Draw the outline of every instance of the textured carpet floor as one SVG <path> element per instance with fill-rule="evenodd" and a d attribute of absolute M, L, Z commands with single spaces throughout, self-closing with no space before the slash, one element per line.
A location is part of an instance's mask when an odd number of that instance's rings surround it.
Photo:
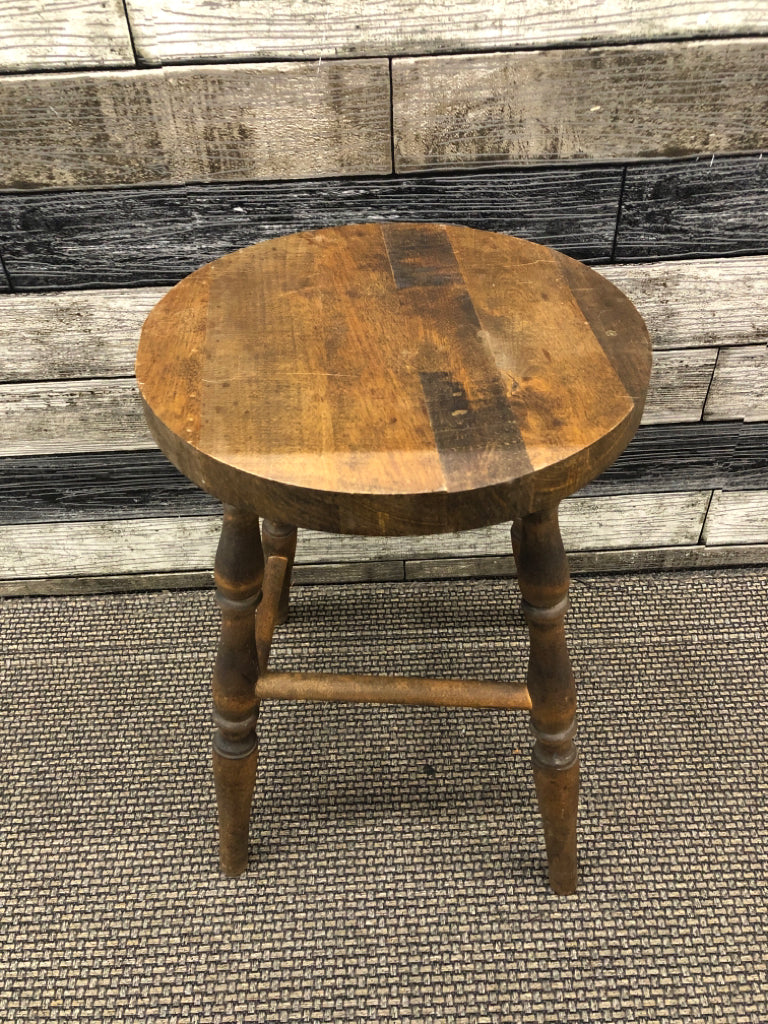
<path fill-rule="evenodd" d="M 7 600 L 2 605 L 2 848 L 0 852 L 0 1021 L 354 1022 L 358 1021 L 545 1022 L 768 1021 L 768 569 L 576 579 L 569 628 L 579 687 L 583 789 L 580 823 L 580 891 L 566 900 L 549 894 L 530 774 L 528 725 L 524 713 L 269 703 L 262 708 L 260 777 L 252 822 L 254 869 L 237 881 L 222 880 L 217 873 L 208 686 L 218 623 L 209 592 Z M 276 638 L 272 666 L 522 678 L 525 636 L 512 582 L 476 581 L 296 588 L 293 619 Z"/>

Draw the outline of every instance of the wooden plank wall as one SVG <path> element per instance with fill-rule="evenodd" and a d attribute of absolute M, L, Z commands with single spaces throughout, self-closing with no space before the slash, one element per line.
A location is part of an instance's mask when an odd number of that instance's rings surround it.
<path fill-rule="evenodd" d="M 357 220 L 414 219 L 458 222 L 526 236 L 591 263 L 632 297 L 648 322 L 656 350 L 651 392 L 640 432 L 616 465 L 562 506 L 563 530 L 575 570 L 765 563 L 768 554 L 768 7 L 763 0 L 561 0 L 514 0 L 489 7 L 478 0 L 371 1 L 242 0 L 237 5 L 143 0 L 81 0 L 67 4 L 0 0 L 0 594 L 55 593 L 207 584 L 218 530 L 218 507 L 176 473 L 152 445 L 142 420 L 131 370 L 140 324 L 166 287 L 200 264 L 237 247 L 290 231 Z M 377 541 L 304 533 L 296 578 L 308 582 L 450 577 L 513 572 L 506 526 L 458 536 Z"/>

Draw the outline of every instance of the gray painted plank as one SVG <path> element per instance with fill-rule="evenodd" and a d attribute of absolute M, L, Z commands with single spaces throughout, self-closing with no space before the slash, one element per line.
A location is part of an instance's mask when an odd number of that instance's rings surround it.
<path fill-rule="evenodd" d="M 219 517 L 177 517 L 118 521 L 34 524 L 0 527 L 0 579 L 15 580 L 42 577 L 87 576 L 138 573 L 192 572 L 211 568 L 219 531 Z M 636 546 L 671 546 L 697 543 L 710 492 L 566 499 L 560 510 L 563 533 L 568 550 L 605 550 Z M 507 554 L 510 546 L 508 524 L 488 529 L 438 537 L 370 539 L 302 531 L 297 556 L 298 564 L 346 563 Z"/>
<path fill-rule="evenodd" d="M 546 0 L 519 0 L 490 6 L 482 0 L 424 0 L 417 5 L 408 0 L 368 0 L 354 5 L 345 0 L 241 0 L 235 5 L 218 5 L 205 0 L 188 0 L 183 5 L 167 0 L 126 0 L 139 56 L 150 63 L 259 57 L 333 57 L 351 55 L 452 52 L 560 44 L 611 42 L 678 37 L 732 35 L 768 32 L 768 13 L 762 0 L 743 0 L 736 4 L 721 0 L 561 0 L 556 5 Z"/>
<path fill-rule="evenodd" d="M 201 264 L 247 244 L 286 233 L 344 223 L 377 220 L 446 221 L 515 234 L 558 248 L 580 259 L 608 262 L 613 244 L 621 183 L 620 168 L 584 168 L 515 171 L 501 174 L 453 175 L 409 178 L 321 179 L 308 181 L 14 195 L 0 195 L 0 250 L 14 288 L 21 291 L 172 284 Z"/>
<path fill-rule="evenodd" d="M 113 72 L 10 76 L 0 77 L 0 188 L 24 190 L 52 188 L 100 188 L 123 185 L 324 177 L 352 174 L 385 174 L 391 171 L 389 72 L 386 60 L 332 62 L 318 66 L 308 62 Z"/>
<path fill-rule="evenodd" d="M 768 251 L 768 160 L 759 155 L 750 157 L 714 158 L 668 164 L 632 166 L 627 169 L 616 247 L 616 258 L 623 261 L 633 261 L 708 256 L 741 256 Z"/>
<path fill-rule="evenodd" d="M 393 63 L 393 117 L 395 168 L 399 172 L 500 166 L 559 160 L 607 161 L 756 151 L 768 146 L 768 40 L 754 40 L 660 43 L 633 46 L 396 59 Z"/>
<path fill-rule="evenodd" d="M 597 268 L 599 272 L 628 295 L 643 315 L 652 337 L 655 349 L 735 346 L 768 342 L 768 256 L 723 259 L 669 261 L 658 264 L 612 265 Z"/>
<path fill-rule="evenodd" d="M 737 419 L 749 422 L 768 421 L 768 346 L 748 346 L 724 349 L 719 354 L 704 412 L 704 421 Z"/>
<path fill-rule="evenodd" d="M 50 70 L 72 68 L 133 66 L 134 57 L 122 0 L 21 0 L 0 0 L 0 70 L 5 72 Z"/>
<path fill-rule="evenodd" d="M 715 491 L 704 525 L 703 540 L 709 546 L 736 544 L 768 544 L 768 490 L 761 491 Z"/>

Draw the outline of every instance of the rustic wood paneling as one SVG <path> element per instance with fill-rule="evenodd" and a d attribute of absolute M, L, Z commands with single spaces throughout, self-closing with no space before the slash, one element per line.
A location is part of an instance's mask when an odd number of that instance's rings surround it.
<path fill-rule="evenodd" d="M 707 546 L 735 544 L 768 544 L 768 490 L 735 492 L 731 491 L 715 491 L 706 519 L 703 535 L 703 539 Z"/>
<path fill-rule="evenodd" d="M 219 518 L 200 516 L 36 524 L 0 527 L 0 579 L 15 580 L 38 577 L 87 576 L 130 573 L 187 572 L 211 568 L 218 536 Z M 709 492 L 567 499 L 562 506 L 561 522 L 568 550 L 604 550 L 635 546 L 664 546 L 687 545 L 697 542 L 709 498 Z M 505 554 L 511 549 L 508 524 L 457 535 L 412 538 L 361 538 L 302 531 L 296 558 L 299 564 L 377 561 Z"/>
<path fill-rule="evenodd" d="M 389 71 L 385 60 L 314 63 L 303 62 L 123 72 L 51 74 L 0 77 L 0 188 L 25 190 L 47 188 L 99 188 L 120 185 L 338 176 L 348 174 L 385 174 L 391 170 Z"/>
<path fill-rule="evenodd" d="M 310 181 L 73 193 L 0 196 L 0 249 L 14 288 L 23 290 L 171 284 L 205 262 L 247 244 L 289 232 L 357 221 L 384 220 L 446 221 L 511 233 L 547 244 L 587 261 L 608 261 L 612 247 L 621 185 L 620 168 L 564 168 L 461 176 L 440 176 L 394 179 L 319 179 Z"/>
<path fill-rule="evenodd" d="M 757 345 L 723 349 L 719 355 L 704 413 L 704 420 L 721 420 L 768 421 L 768 346 Z"/>
<path fill-rule="evenodd" d="M 768 339 L 768 256 L 726 259 L 670 261 L 657 264 L 611 265 L 598 268 L 599 272 L 619 287 L 635 304 L 645 319 L 656 349 L 715 347 L 755 344 Z"/>
<path fill-rule="evenodd" d="M 0 259 L 0 293 L 5 293 L 10 290 L 10 286 L 1 257 Z"/>
<path fill-rule="evenodd" d="M 152 63 L 259 57 L 329 57 L 355 55 L 449 52 L 563 44 L 629 41 L 691 36 L 702 37 L 768 32 L 768 14 L 761 0 L 743 0 L 735 5 L 722 0 L 610 0 L 603 2 L 528 0 L 490 5 L 480 0 L 425 0 L 417 5 L 407 0 L 369 0 L 355 5 L 343 0 L 241 0 L 235 5 L 215 5 L 206 0 L 188 0 L 183 5 L 166 0 L 126 0 L 138 52 L 143 60 Z"/>
<path fill-rule="evenodd" d="M 739 256 L 768 251 L 768 159 L 756 156 L 704 159 L 688 162 L 628 167 L 617 238 L 616 255 L 619 260 L 673 259 L 679 256 Z"/>
<path fill-rule="evenodd" d="M 718 353 L 716 348 L 664 350 L 655 354 L 648 396 L 642 421 L 647 424 L 662 423 L 698 422 L 702 416 Z"/>
<path fill-rule="evenodd" d="M 157 449 L 120 452 L 75 453 L 0 459 L 0 525 L 65 521 L 208 515 L 218 512 L 219 503 L 182 476 Z M 630 494 L 715 489 L 768 489 L 768 424 L 717 423 L 643 427 L 617 462 L 581 492 L 583 496 Z"/>
<path fill-rule="evenodd" d="M 633 46 L 396 59 L 393 63 L 393 121 L 396 170 L 402 172 L 512 165 L 555 160 L 621 160 L 756 151 L 768 145 L 768 41 L 751 39 L 728 42 L 661 43 Z"/>
<path fill-rule="evenodd" d="M 48 0 L 0 0 L 0 70 L 7 72 L 92 67 L 121 67 L 134 65 L 134 56 L 122 0 L 68 0 L 64 2 Z"/>

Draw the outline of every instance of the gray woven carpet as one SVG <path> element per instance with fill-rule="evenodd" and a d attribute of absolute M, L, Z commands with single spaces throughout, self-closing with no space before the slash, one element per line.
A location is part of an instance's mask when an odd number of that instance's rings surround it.
<path fill-rule="evenodd" d="M 527 721 L 520 713 L 270 703 L 263 706 L 261 772 L 252 825 L 254 869 L 238 881 L 221 880 L 216 870 L 214 801 L 209 769 L 208 680 L 218 624 L 210 592 L 13 600 L 3 602 L 0 989 L 0 1021 L 425 1022 L 768 1021 L 768 736 L 768 569 L 576 579 L 569 624 L 580 690 L 583 796 L 580 823 L 581 881 L 578 895 L 559 899 L 546 890 L 543 849 L 530 778 Z M 293 620 L 276 638 L 272 666 L 521 678 L 525 637 L 512 582 L 474 581 L 297 588 Z"/>

